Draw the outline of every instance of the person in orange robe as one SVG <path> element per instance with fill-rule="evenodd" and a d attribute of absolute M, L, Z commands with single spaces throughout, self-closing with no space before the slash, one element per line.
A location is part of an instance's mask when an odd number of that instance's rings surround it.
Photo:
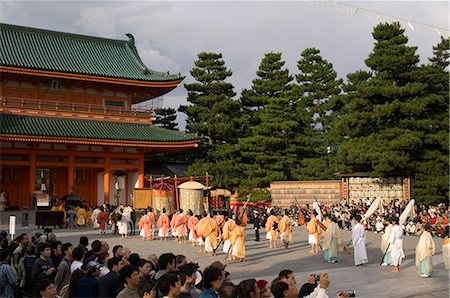
<path fill-rule="evenodd" d="M 105 234 L 106 226 L 107 223 L 109 219 L 107 212 L 106 212 L 104 207 L 103 206 L 99 208 L 101 210 L 97 217 L 97 222 L 99 225 L 99 229 L 100 233 L 101 233 Z"/>
<path fill-rule="evenodd" d="M 231 257 L 229 255 L 229 254 L 231 250 L 231 243 L 230 241 L 231 233 L 235 228 L 237 224 L 232 218 L 229 218 L 225 223 L 223 227 L 222 234 L 223 246 L 223 251 L 226 255 L 227 258 Z"/>
<path fill-rule="evenodd" d="M 305 223 L 305 219 L 302 209 L 299 209 L 298 225 L 301 226 L 303 226 Z"/>
<path fill-rule="evenodd" d="M 177 240 L 177 231 L 176 227 L 177 219 L 179 213 L 178 211 L 173 214 L 171 219 L 170 221 L 170 225 L 172 236 L 174 236 L 174 240 Z"/>
<path fill-rule="evenodd" d="M 144 223 L 146 219 L 147 215 L 147 209 L 146 211 L 141 217 L 139 220 L 138 225 L 140 231 L 139 235 L 142 237 L 142 241 L 144 241 L 146 238 L 146 236 L 144 228 Z"/>
<path fill-rule="evenodd" d="M 219 214 L 218 211 L 215 211 L 215 213 L 214 218 L 221 229 L 223 229 L 223 226 L 225 222 L 225 220 L 224 216 Z"/>
<path fill-rule="evenodd" d="M 231 231 L 230 240 L 230 244 L 232 248 L 232 258 L 237 261 L 240 262 L 244 261 L 246 256 L 245 247 L 245 228 L 240 224 L 242 224 L 239 219 L 236 222 L 236 227 Z"/>
<path fill-rule="evenodd" d="M 290 218 L 288 215 L 288 211 L 286 208 L 284 211 L 284 215 L 280 221 L 279 222 L 278 226 L 278 230 L 280 233 L 280 237 L 284 244 L 284 249 L 288 249 L 289 242 L 292 242 L 292 223 Z"/>
<path fill-rule="evenodd" d="M 220 234 L 220 229 L 217 223 L 213 218 L 209 218 L 209 222 L 210 228 L 209 227 L 210 232 L 205 236 L 205 251 L 209 253 L 207 254 L 210 256 L 214 256 L 215 254 L 214 250 L 217 246 L 217 240 L 221 233 Z"/>
<path fill-rule="evenodd" d="M 189 241 L 193 242 L 192 243 L 192 246 L 195 246 L 198 239 L 197 238 L 195 231 L 195 227 L 196 225 L 199 221 L 198 217 L 194 216 L 192 210 L 189 210 L 189 215 L 190 215 L 188 219 L 187 225 L 189 232 Z"/>
<path fill-rule="evenodd" d="M 182 209 L 180 209 L 177 218 L 175 225 L 176 225 L 177 238 L 179 243 L 186 242 L 186 230 L 187 230 L 186 226 L 188 219 L 187 215 L 185 214 L 184 214 Z"/>
<path fill-rule="evenodd" d="M 207 235 L 211 232 L 211 225 L 209 225 L 210 216 L 205 213 L 207 212 L 203 212 L 203 216 L 195 226 L 194 230 L 199 240 L 199 245 L 200 247 L 199 252 L 205 252 L 205 251 L 204 244 L 205 246 L 204 240 Z"/>
<path fill-rule="evenodd" d="M 148 235 L 147 241 L 148 240 L 153 240 L 154 238 L 154 230 L 155 214 L 153 211 L 152 207 L 149 207 L 147 214 L 148 216 L 144 222 L 144 226 L 145 234 Z"/>
<path fill-rule="evenodd" d="M 166 210 L 167 209 L 163 208 L 162 212 L 159 217 L 157 223 L 158 231 L 158 235 L 160 238 L 160 240 L 166 240 L 167 236 L 168 238 L 170 222 L 168 215 L 166 214 Z"/>
<path fill-rule="evenodd" d="M 240 214 L 240 216 L 239 216 L 241 223 L 240 225 L 244 227 L 248 226 L 247 225 L 247 207 L 245 206 L 241 209 Z"/>
<path fill-rule="evenodd" d="M 274 211 L 271 211 L 271 214 L 267 220 L 265 225 L 266 237 L 269 241 L 269 248 L 276 248 L 277 234 L 277 226 L 279 222 L 278 218 L 274 215 Z"/>
<path fill-rule="evenodd" d="M 319 225 L 318 221 L 316 217 L 317 213 L 314 211 L 312 211 L 311 216 L 311 220 L 308 222 L 307 227 L 307 231 L 309 235 L 308 239 L 308 243 L 311 244 L 311 249 L 310 253 L 318 253 L 319 239 L 319 234 L 320 232 Z"/>
<path fill-rule="evenodd" d="M 93 209 L 90 207 L 89 206 L 86 213 L 87 225 L 88 227 L 92 227 L 93 225 L 92 221 L 92 217 Z"/>

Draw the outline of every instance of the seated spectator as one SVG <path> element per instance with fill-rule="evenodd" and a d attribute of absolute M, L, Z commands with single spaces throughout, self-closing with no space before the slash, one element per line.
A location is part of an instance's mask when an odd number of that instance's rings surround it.
<path fill-rule="evenodd" d="M 99 280 L 99 297 L 111 298 L 115 297 L 118 292 L 119 292 L 119 288 L 123 285 L 120 280 L 119 271 L 125 266 L 125 262 L 122 257 L 113 257 L 108 262 L 108 268 L 111 271 Z"/>
<path fill-rule="evenodd" d="M 414 221 L 411 221 L 406 225 L 405 230 L 407 236 L 411 235 L 415 235 L 416 233 L 416 227 L 413 222 Z"/>
<path fill-rule="evenodd" d="M 218 292 L 220 298 L 234 298 L 238 297 L 238 290 L 237 290 L 235 285 L 231 282 L 224 282 Z M 244 297 L 246 296 L 241 296 Z"/>
<path fill-rule="evenodd" d="M 90 261 L 84 266 L 87 272 L 85 276 L 81 278 L 77 285 L 76 290 L 77 297 L 98 297 L 99 291 L 99 283 L 97 279 L 100 273 L 100 269 L 101 265 L 95 261 Z"/>
<path fill-rule="evenodd" d="M 307 283 L 303 284 L 303 285 L 300 290 L 298 295 L 300 298 L 305 297 L 306 297 L 312 293 L 317 286 L 317 283 L 316 276 L 312 274 L 308 277 Z"/>
<path fill-rule="evenodd" d="M 187 260 L 185 256 L 183 255 L 177 255 L 175 258 L 176 267 L 176 271 L 178 271 L 180 267 L 186 264 L 187 264 Z"/>
<path fill-rule="evenodd" d="M 97 260 L 102 266 L 100 269 L 100 273 L 99 278 L 103 277 L 110 272 L 110 270 L 108 266 L 108 263 L 110 259 L 110 256 L 108 252 L 103 252 L 101 253 L 100 253 Z"/>
<path fill-rule="evenodd" d="M 181 283 L 178 275 L 174 272 L 168 272 L 161 277 L 158 283 L 158 288 L 161 293 L 164 297 L 172 298 L 179 297 L 181 288 Z"/>
<path fill-rule="evenodd" d="M 86 252 L 85 255 L 85 260 L 84 262 L 94 261 L 98 261 L 98 257 L 102 246 L 101 241 L 97 240 L 94 240 L 91 245 L 91 247 L 92 249 Z"/>
<path fill-rule="evenodd" d="M 140 258 L 139 254 L 135 253 L 130 253 L 128 257 L 128 259 L 131 265 L 136 266 L 134 267 L 138 267 L 138 264 L 141 258 Z"/>
<path fill-rule="evenodd" d="M 80 239 L 78 247 L 80 247 L 83 251 L 85 254 L 88 250 L 87 246 L 89 245 L 89 241 L 87 237 L 85 236 L 81 236 Z"/>
<path fill-rule="evenodd" d="M 262 279 L 257 281 L 257 285 L 260 290 L 260 297 L 263 298 L 269 298 L 271 297 L 271 293 L 270 289 L 269 284 L 266 280 L 262 280 Z"/>
<path fill-rule="evenodd" d="M 248 280 L 244 280 L 239 283 L 238 288 L 239 297 L 259 298 L 260 296 L 260 290 L 258 286 L 257 287 L 256 279 L 246 279 Z"/>
<path fill-rule="evenodd" d="M 120 270 L 119 274 L 121 281 L 124 285 L 124 289 L 120 291 L 118 295 L 115 297 L 120 298 L 139 298 L 139 295 L 137 293 L 137 286 L 139 283 L 139 274 L 138 270 L 135 266 L 131 265 L 126 265 Z"/>
<path fill-rule="evenodd" d="M 0 269 L 0 297 L 7 298 L 15 298 L 15 290 L 17 286 L 17 281 L 16 276 L 10 264 L 11 259 L 11 255 L 9 251 L 5 249 L 0 249 L 0 260 L 1 264 Z"/>
<path fill-rule="evenodd" d="M 121 245 L 118 245 L 114 246 L 112 251 L 113 255 L 113 257 L 122 257 L 124 256 L 123 251 L 123 246 Z"/>
<path fill-rule="evenodd" d="M 70 268 L 72 273 L 77 269 L 81 268 L 82 264 L 83 266 L 84 253 L 83 248 L 79 247 L 77 247 L 73 249 L 72 254 L 73 260 Z"/>
<path fill-rule="evenodd" d="M 181 290 L 181 297 L 191 297 L 195 298 L 199 296 L 201 292 L 197 290 L 198 289 L 194 286 L 201 282 L 201 274 L 199 277 L 198 270 L 198 265 L 192 262 L 179 267 L 179 273 L 180 281 L 182 286 L 180 292 Z"/>
<path fill-rule="evenodd" d="M 224 278 L 223 275 L 222 270 L 214 266 L 210 266 L 205 269 L 205 270 L 203 274 L 203 281 L 204 289 L 201 295 L 199 296 L 202 298 L 216 298 L 218 294 L 218 290 L 220 289 L 223 283 Z"/>
<path fill-rule="evenodd" d="M 140 280 L 145 279 L 150 280 L 150 275 L 151 265 L 150 261 L 146 260 L 141 258 L 138 262 L 138 266 L 137 266 L 139 273 Z"/>
<path fill-rule="evenodd" d="M 328 274 L 321 271 L 320 276 L 319 286 L 316 286 L 313 292 L 307 296 L 305 296 L 303 297 L 310 298 L 328 298 L 328 297 L 326 289 L 328 288 L 329 284 Z"/>
<path fill-rule="evenodd" d="M 144 298 L 149 298 L 156 297 L 156 294 L 154 290 L 153 289 L 153 285 L 150 281 L 146 280 L 140 280 L 140 281 L 137 287 L 137 292 L 139 297 L 141 298 L 146 297 Z"/>
<path fill-rule="evenodd" d="M 53 281 L 46 279 L 44 279 L 40 281 L 37 286 L 37 292 L 40 294 L 36 297 L 49 298 L 55 298 L 60 296 L 57 296 L 57 289 L 56 285 L 51 282 Z"/>
<path fill-rule="evenodd" d="M 40 243 L 39 247 L 40 257 L 33 262 L 32 273 L 32 279 L 33 283 L 44 278 L 52 280 L 54 279 L 56 273 L 56 269 L 53 264 L 51 257 L 51 253 L 52 253 L 50 244 L 46 243 Z"/>
<path fill-rule="evenodd" d="M 158 261 L 158 265 L 159 271 L 155 274 L 154 279 L 156 282 L 165 274 L 169 272 L 174 272 L 175 270 L 175 255 L 172 253 L 164 253 L 159 257 Z"/>

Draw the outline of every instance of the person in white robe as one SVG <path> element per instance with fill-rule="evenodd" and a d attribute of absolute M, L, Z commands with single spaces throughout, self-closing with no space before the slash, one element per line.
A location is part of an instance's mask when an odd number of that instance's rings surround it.
<path fill-rule="evenodd" d="M 328 225 L 325 234 L 324 241 L 323 245 L 324 257 L 327 262 L 332 263 L 340 262 L 339 253 L 343 251 L 344 249 L 341 232 L 336 222 L 336 217 L 327 215 L 327 223 Z"/>
<path fill-rule="evenodd" d="M 354 226 L 352 230 L 352 241 L 354 249 L 354 261 L 356 266 L 359 266 L 368 263 L 368 259 L 367 255 L 365 239 L 365 230 L 364 226 L 360 223 L 361 219 L 362 219 L 360 215 L 355 215 L 357 216 L 354 216 L 352 221 L 354 224 Z"/>
<path fill-rule="evenodd" d="M 382 266 L 389 266 L 392 264 L 391 257 L 391 247 L 389 243 L 390 236 L 393 225 L 391 224 L 390 219 L 385 221 L 387 225 L 381 239 L 381 247 L 380 245 L 381 250 L 384 255 L 383 259 Z"/>
<path fill-rule="evenodd" d="M 94 229 L 98 229 L 99 227 L 99 225 L 97 221 L 97 217 L 98 215 L 101 211 L 98 206 L 93 210 L 91 217 L 92 223 L 93 223 L 93 227 Z"/>
<path fill-rule="evenodd" d="M 397 219 L 393 217 L 392 222 L 393 226 L 390 235 L 389 241 L 391 249 L 391 256 L 392 264 L 394 267 L 393 272 L 400 272 L 400 266 L 403 258 L 405 257 L 403 249 L 403 228 L 397 223 Z"/>
<path fill-rule="evenodd" d="M 431 277 L 433 270 L 432 257 L 435 253 L 435 244 L 431 234 L 431 225 L 427 223 L 424 227 L 424 231 L 419 231 L 420 235 L 419 241 L 416 247 L 416 256 L 415 261 L 420 277 Z"/>
<path fill-rule="evenodd" d="M 128 226 L 130 221 L 131 223 L 131 208 L 127 207 L 126 206 L 123 210 L 121 219 L 117 222 L 118 226 L 118 231 L 122 238 L 127 238 L 128 232 Z"/>

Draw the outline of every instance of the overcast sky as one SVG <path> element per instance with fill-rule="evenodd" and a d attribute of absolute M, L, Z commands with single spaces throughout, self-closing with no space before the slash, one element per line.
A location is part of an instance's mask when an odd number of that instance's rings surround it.
<path fill-rule="evenodd" d="M 274 1 L 270 2 L 256 1 L 227 2 L 211 1 L 113 1 L 0 1 L 0 22 L 110 38 L 127 40 L 126 33 L 133 33 L 138 51 L 145 64 L 151 69 L 186 75 L 185 84 L 193 81 L 189 74 L 199 53 L 203 51 L 222 53 L 227 67 L 233 71 L 233 76 L 229 79 L 238 94 L 244 88 L 249 88 L 264 54 L 270 52 L 280 52 L 291 74 L 297 74 L 296 64 L 304 48 L 315 47 L 321 51 L 321 55 L 334 65 L 339 77 L 344 78 L 347 73 L 365 68 L 364 61 L 372 50 L 374 41 L 371 35 L 372 30 L 379 20 L 389 20 L 381 14 L 394 16 L 403 20 L 410 45 L 417 46 L 423 64 L 432 53 L 432 47 L 439 42 L 439 33 L 418 23 L 449 29 L 448 1 L 346 1 L 342 2 L 362 9 L 342 7 L 326 1 Z M 164 97 L 164 107 L 178 108 L 182 104 L 186 104 L 186 90 L 181 86 Z M 184 120 L 179 116 L 180 127 L 184 129 Z M 379 16 L 369 13 L 366 9 L 379 12 Z M 414 32 L 409 26 L 407 20 L 411 21 Z"/>

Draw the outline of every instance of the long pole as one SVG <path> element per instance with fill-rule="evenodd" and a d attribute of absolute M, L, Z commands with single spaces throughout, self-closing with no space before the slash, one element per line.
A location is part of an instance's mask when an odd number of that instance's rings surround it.
<path fill-rule="evenodd" d="M 390 246 L 390 244 L 389 242 L 385 252 L 384 253 L 379 265 L 381 266 L 387 253 Z"/>

